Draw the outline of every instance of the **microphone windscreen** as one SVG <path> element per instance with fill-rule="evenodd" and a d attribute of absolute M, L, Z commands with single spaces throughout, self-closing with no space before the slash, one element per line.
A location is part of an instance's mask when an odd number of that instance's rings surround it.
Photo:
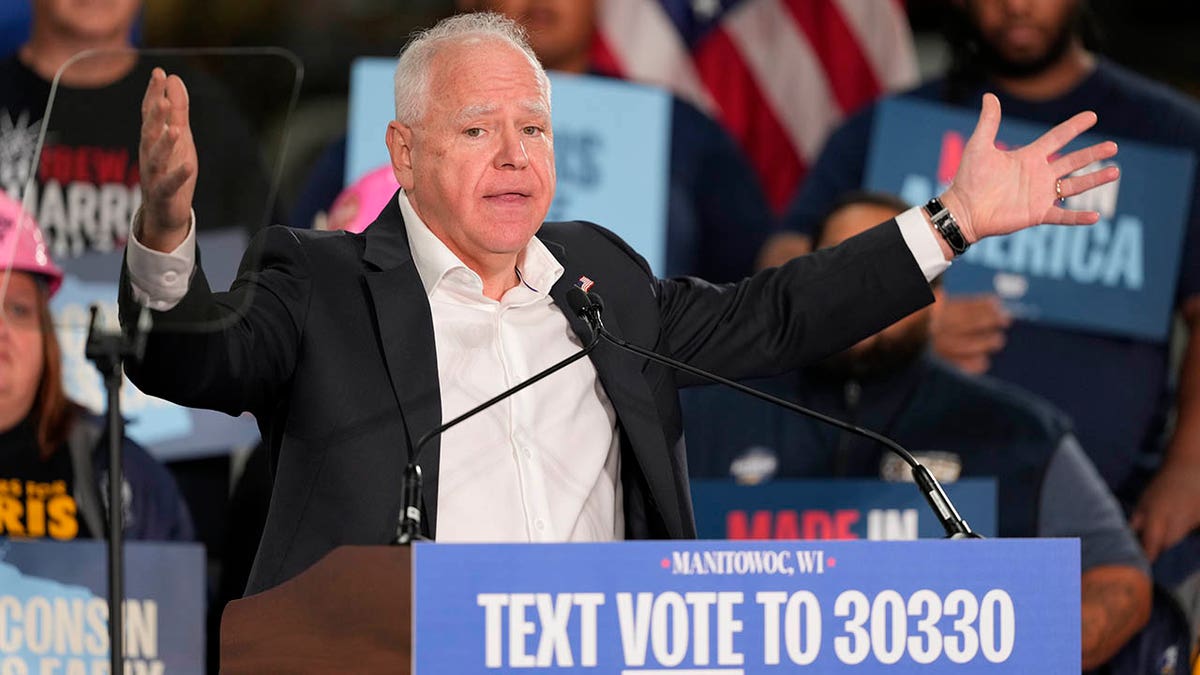
<path fill-rule="evenodd" d="M 585 318 L 586 311 L 591 303 L 588 294 L 577 286 L 573 286 L 567 292 L 567 301 L 571 309 L 577 317 Z"/>
<path fill-rule="evenodd" d="M 600 295 L 594 291 L 592 292 L 587 292 L 586 295 L 590 303 L 594 307 L 598 314 L 602 314 L 604 309 L 604 302 Z"/>

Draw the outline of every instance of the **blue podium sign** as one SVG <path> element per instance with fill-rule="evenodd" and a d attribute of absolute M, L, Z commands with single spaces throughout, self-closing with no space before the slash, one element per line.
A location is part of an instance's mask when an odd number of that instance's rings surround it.
<path fill-rule="evenodd" d="M 996 292 L 1016 317 L 1059 327 L 1159 342 L 1167 340 L 1196 161 L 1191 152 L 1113 137 L 1120 147 L 1119 156 L 1105 163 L 1119 166 L 1122 176 L 1117 182 L 1067 200 L 1066 208 L 1094 210 L 1101 214 L 1100 222 L 1090 227 L 1040 226 L 1009 236 L 982 240 L 954 263 L 945 280 L 951 293 Z M 882 102 L 876 114 L 865 178 L 866 187 L 898 194 L 911 204 L 922 204 L 945 188 L 954 175 L 966 140 L 976 124 L 976 112 L 905 98 Z M 1005 118 L 998 134 L 998 145 L 1010 147 L 1025 145 L 1047 130 L 1046 126 Z M 1063 153 L 1106 139 L 1095 133 L 1082 136 L 1064 149 Z"/>
<path fill-rule="evenodd" d="M 48 542 L 0 539 L 0 673 L 108 673 L 109 651 L 106 547 L 101 541 Z M 149 674 L 204 673 L 204 552 L 199 544 L 130 542 L 125 545 L 126 599 L 124 604 L 126 673 Z"/>
<path fill-rule="evenodd" d="M 582 219 L 599 223 L 618 234 L 645 258 L 658 275 L 665 271 L 671 100 L 665 90 L 602 77 L 552 73 L 550 75 L 557 189 L 547 217 L 550 221 Z M 349 185 L 390 161 L 384 143 L 386 126 L 394 117 L 394 59 L 359 58 L 352 67 L 345 176 Z"/>
<path fill-rule="evenodd" d="M 523 545 L 421 544 L 414 550 L 414 661 L 417 674 L 542 670 L 560 672 L 734 674 L 791 671 L 800 665 L 821 673 L 1005 673 L 1076 674 L 1080 671 L 1079 548 L 1077 540 L 1006 540 L 891 542 L 634 542 L 603 544 Z"/>
<path fill-rule="evenodd" d="M 728 480 L 692 480 L 691 485 L 698 535 L 704 539 L 839 539 L 906 540 L 944 537 L 944 532 L 914 484 L 888 481 L 823 479 L 819 480 L 775 480 L 754 486 L 742 486 Z M 997 536 L 997 500 L 995 480 L 990 478 L 972 478 L 945 483 L 944 488 L 952 502 L 974 531 L 988 537 Z"/>

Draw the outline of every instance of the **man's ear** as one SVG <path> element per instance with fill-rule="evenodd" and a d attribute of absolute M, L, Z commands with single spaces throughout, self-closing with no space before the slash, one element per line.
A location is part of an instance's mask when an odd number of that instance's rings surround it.
<path fill-rule="evenodd" d="M 412 189 L 414 180 L 412 164 L 412 143 L 413 135 L 412 128 L 393 120 L 388 123 L 386 134 L 386 142 L 391 160 L 394 175 L 399 185 L 407 191 Z"/>

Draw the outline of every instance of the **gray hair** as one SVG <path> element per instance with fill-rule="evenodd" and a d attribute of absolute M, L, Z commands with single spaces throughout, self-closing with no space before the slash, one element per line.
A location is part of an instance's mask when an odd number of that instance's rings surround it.
<path fill-rule="evenodd" d="M 403 50 L 398 60 L 394 77 L 396 120 L 410 126 L 423 116 L 428 93 L 431 67 L 434 56 L 444 47 L 488 40 L 506 43 L 523 52 L 535 69 L 539 81 L 549 104 L 550 92 L 550 81 L 528 41 L 525 30 L 515 21 L 494 12 L 481 12 L 456 15 L 441 21 L 431 28 L 415 34 Z"/>

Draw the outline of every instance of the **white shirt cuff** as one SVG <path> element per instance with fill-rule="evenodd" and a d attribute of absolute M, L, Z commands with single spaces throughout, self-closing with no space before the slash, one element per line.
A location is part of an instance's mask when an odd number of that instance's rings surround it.
<path fill-rule="evenodd" d="M 930 283 L 950 266 L 932 229 L 919 207 L 914 207 L 902 213 L 895 218 L 905 242 L 925 277 Z"/>
<path fill-rule="evenodd" d="M 126 261 L 134 299 L 141 304 L 157 311 L 166 311 L 175 307 L 187 293 L 195 266 L 195 212 L 191 212 L 187 236 L 181 244 L 168 254 L 147 248 L 137 240 L 141 227 L 141 209 L 133 217 L 126 249 Z"/>

